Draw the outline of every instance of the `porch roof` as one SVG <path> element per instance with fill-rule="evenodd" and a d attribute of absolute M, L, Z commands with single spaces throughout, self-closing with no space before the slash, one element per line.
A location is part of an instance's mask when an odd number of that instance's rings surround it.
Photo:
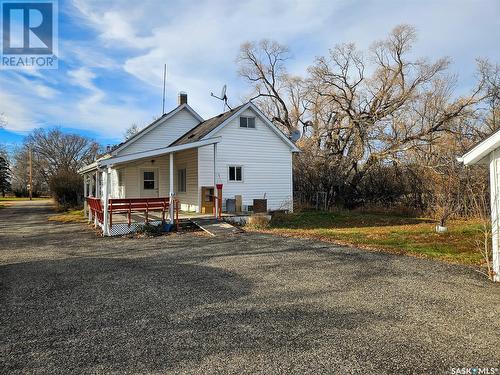
<path fill-rule="evenodd" d="M 208 145 L 215 144 L 219 142 L 221 138 L 219 137 L 214 137 L 208 139 L 175 146 L 171 146 L 150 150 L 119 156 L 112 157 L 105 159 L 97 161 L 98 167 L 108 167 L 112 165 L 121 164 L 146 158 L 155 157 L 164 155 L 189 149 L 202 147 Z"/>

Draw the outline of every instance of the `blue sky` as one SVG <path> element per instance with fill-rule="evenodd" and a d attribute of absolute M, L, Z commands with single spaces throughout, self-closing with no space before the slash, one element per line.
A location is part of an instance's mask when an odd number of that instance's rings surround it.
<path fill-rule="evenodd" d="M 59 5 L 59 70 L 22 71 L 0 70 L 0 111 L 8 121 L 6 128 L 0 131 L 0 142 L 11 147 L 33 128 L 59 126 L 65 131 L 83 134 L 96 139 L 104 145 L 119 142 L 125 129 L 133 123 L 143 126 L 161 113 L 162 77 L 163 63 L 168 64 L 167 111 L 175 106 L 178 91 L 187 91 L 191 105 L 205 118 L 220 113 L 221 103 L 209 96 L 211 91 L 218 92 L 223 84 L 227 84 L 230 103 L 237 106 L 246 95 L 249 87 L 238 77 L 235 60 L 240 44 L 246 41 L 267 38 L 289 45 L 293 58 L 289 65 L 292 73 L 303 74 L 316 56 L 324 55 L 337 43 L 354 42 L 361 48 L 367 48 L 375 40 L 381 39 L 397 24 L 405 23 L 415 25 L 419 34 L 414 54 L 432 59 L 448 56 L 454 61 L 449 72 L 459 76 L 457 91 L 465 93 L 474 85 L 475 57 L 484 57 L 500 64 L 498 41 L 500 21 L 500 2 L 496 0 L 371 0 L 283 1 L 255 0 L 238 2 L 227 0 L 176 1 L 96 0 L 60 0 Z"/>

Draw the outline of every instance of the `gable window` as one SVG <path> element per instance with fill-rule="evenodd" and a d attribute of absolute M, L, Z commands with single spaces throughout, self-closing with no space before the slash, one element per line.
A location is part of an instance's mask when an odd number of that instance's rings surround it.
<path fill-rule="evenodd" d="M 143 174 L 143 189 L 146 190 L 151 190 L 155 189 L 155 175 L 154 171 L 144 171 Z"/>
<path fill-rule="evenodd" d="M 240 166 L 229 166 L 229 181 L 236 182 L 241 182 L 242 180 L 242 167 Z"/>
<path fill-rule="evenodd" d="M 186 192 L 187 179 L 186 176 L 186 170 L 185 168 L 183 169 L 179 169 L 178 172 L 178 192 Z"/>
<path fill-rule="evenodd" d="M 240 127 L 243 128 L 255 128 L 255 117 L 240 116 Z"/>

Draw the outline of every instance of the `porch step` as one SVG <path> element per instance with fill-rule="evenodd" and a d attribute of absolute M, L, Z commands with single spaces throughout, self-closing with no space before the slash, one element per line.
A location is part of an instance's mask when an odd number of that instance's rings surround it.
<path fill-rule="evenodd" d="M 194 218 L 190 220 L 200 228 L 208 233 L 213 236 L 221 236 L 235 234 L 244 232 L 243 230 L 229 223 L 223 221 L 219 221 L 214 219 L 198 218 Z"/>

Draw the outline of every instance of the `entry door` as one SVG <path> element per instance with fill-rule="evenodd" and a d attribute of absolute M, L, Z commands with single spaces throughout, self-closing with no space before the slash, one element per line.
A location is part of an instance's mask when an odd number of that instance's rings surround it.
<path fill-rule="evenodd" d="M 214 209 L 214 188 L 212 187 L 202 187 L 201 206 L 201 212 L 204 214 L 208 214 L 208 213 L 212 214 Z"/>
<path fill-rule="evenodd" d="M 159 196 L 158 189 L 158 168 L 151 168 L 149 169 L 141 169 L 141 197 L 148 198 L 153 198 Z"/>

